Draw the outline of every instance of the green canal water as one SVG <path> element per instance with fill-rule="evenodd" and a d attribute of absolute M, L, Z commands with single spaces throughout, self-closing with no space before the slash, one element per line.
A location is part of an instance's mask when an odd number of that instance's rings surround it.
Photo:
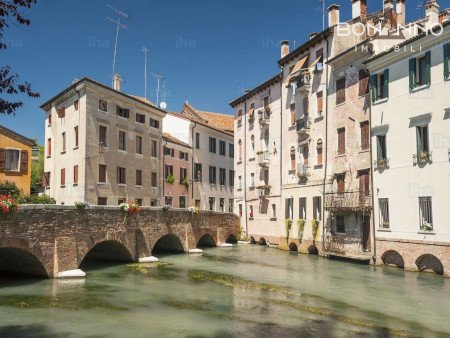
<path fill-rule="evenodd" d="M 231 248 L 207 248 L 203 255 L 163 255 L 159 264 L 138 264 L 90 267 L 85 281 L 30 280 L 0 281 L 0 337 L 80 337 L 334 337 L 450 337 L 450 280 L 434 274 L 405 272 L 395 268 L 378 268 L 331 260 L 309 255 L 299 255 L 259 246 L 242 245 Z"/>

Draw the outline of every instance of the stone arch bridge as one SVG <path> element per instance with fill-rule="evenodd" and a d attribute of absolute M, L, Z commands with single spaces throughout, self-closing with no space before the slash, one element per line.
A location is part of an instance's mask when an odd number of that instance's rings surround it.
<path fill-rule="evenodd" d="M 139 216 L 127 215 L 117 207 L 92 206 L 80 211 L 73 206 L 45 205 L 22 206 L 16 213 L 0 216 L 0 271 L 4 271 L 52 278 L 57 276 L 59 272 L 78 269 L 86 258 L 131 262 L 143 257 L 147 257 L 158 251 L 185 252 L 191 249 L 203 246 L 215 246 L 227 242 L 235 242 L 240 228 L 240 218 L 233 214 L 204 211 L 193 215 L 186 210 L 143 207 Z"/>

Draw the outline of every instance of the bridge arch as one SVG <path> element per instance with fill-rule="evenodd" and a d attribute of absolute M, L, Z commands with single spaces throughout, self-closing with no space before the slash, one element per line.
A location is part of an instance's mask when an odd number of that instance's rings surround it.
<path fill-rule="evenodd" d="M 442 262 L 435 256 L 431 254 L 424 254 L 417 258 L 416 262 L 415 263 L 417 267 L 420 271 L 430 270 L 436 273 L 437 274 L 443 275 L 444 273 L 444 268 Z"/>
<path fill-rule="evenodd" d="M 235 235 L 233 234 L 229 234 L 229 235 L 226 240 L 226 243 L 230 243 L 233 244 L 237 243 L 237 239 Z"/>
<path fill-rule="evenodd" d="M 267 244 L 267 243 L 264 237 L 261 237 L 259 240 L 258 244 L 261 245 L 262 245 L 266 246 Z"/>
<path fill-rule="evenodd" d="M 388 266 L 389 265 L 393 265 L 403 269 L 405 264 L 403 258 L 397 251 L 393 250 L 389 250 L 385 252 L 382 254 L 381 259 L 384 265 Z"/>
<path fill-rule="evenodd" d="M 215 247 L 217 246 L 216 242 L 211 234 L 207 233 L 206 233 L 202 235 L 198 241 L 197 246 L 198 248 L 209 247 Z"/>
<path fill-rule="evenodd" d="M 124 244 L 117 240 L 105 240 L 99 242 L 92 246 L 89 250 L 84 256 L 79 266 L 85 266 L 88 262 L 96 261 L 113 262 L 133 262 L 133 257 L 130 251 Z"/>
<path fill-rule="evenodd" d="M 48 278 L 50 275 L 43 264 L 37 256 L 28 250 L 20 248 L 14 247 L 0 247 L 0 271 L 3 273 L 33 277 Z"/>
<path fill-rule="evenodd" d="M 186 251 L 183 245 L 183 243 L 177 235 L 173 234 L 166 234 L 158 239 L 155 243 L 152 249 L 152 254 L 157 253 L 163 252 L 182 253 Z"/>
<path fill-rule="evenodd" d="M 292 242 L 289 245 L 289 251 L 294 252 L 298 252 L 298 248 L 296 243 Z"/>
<path fill-rule="evenodd" d="M 314 245 L 310 245 L 308 248 L 308 252 L 309 254 L 318 255 L 319 253 L 319 252 L 316 246 Z"/>
<path fill-rule="evenodd" d="M 256 244 L 256 241 L 254 237 L 252 236 L 250 236 L 250 243 L 252 244 Z"/>

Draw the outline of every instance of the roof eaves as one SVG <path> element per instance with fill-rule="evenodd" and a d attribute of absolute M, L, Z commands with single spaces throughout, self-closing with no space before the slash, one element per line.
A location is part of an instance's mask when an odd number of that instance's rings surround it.
<path fill-rule="evenodd" d="M 229 102 L 229 105 L 232 107 L 236 106 L 239 103 L 244 101 L 252 96 L 258 92 L 270 86 L 275 83 L 281 81 L 282 77 L 282 72 L 280 72 L 275 75 L 269 79 L 258 85 L 254 88 L 243 95 Z"/>

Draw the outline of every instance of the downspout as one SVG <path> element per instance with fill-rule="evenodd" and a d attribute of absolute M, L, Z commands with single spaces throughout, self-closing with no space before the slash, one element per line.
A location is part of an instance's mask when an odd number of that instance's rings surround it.
<path fill-rule="evenodd" d="M 283 197 L 282 192 L 283 188 L 283 174 L 282 176 L 283 170 L 283 147 L 282 143 L 283 137 L 283 96 L 282 92 L 283 84 L 283 74 L 282 75 L 281 77 L 280 84 L 280 142 L 279 146 L 280 152 L 280 167 L 279 171 L 280 179 L 280 209 L 278 212 L 282 213 L 282 207 L 281 207 L 283 203 L 282 201 Z M 282 66 L 278 65 L 281 70 L 282 73 L 283 73 L 283 68 Z"/>
<path fill-rule="evenodd" d="M 323 188 L 323 192 L 322 213 L 323 217 L 322 226 L 322 253 L 324 249 L 325 237 L 325 224 L 326 220 L 325 215 L 325 209 L 326 187 L 327 172 L 328 164 L 328 85 L 327 85 L 325 89 L 325 129 L 325 163 L 324 167 Z M 327 36 L 326 43 L 326 49 L 327 61 L 325 69 L 326 83 L 328 84 L 329 78 L 328 79 L 329 74 L 328 73 L 329 67 L 328 63 L 329 55 L 329 41 Z"/>
<path fill-rule="evenodd" d="M 194 129 L 196 128 L 197 124 L 198 123 L 194 122 L 194 126 L 192 128 L 191 142 L 193 151 L 192 153 L 192 157 L 191 176 L 192 187 L 191 192 L 191 198 L 194 199 L 194 185 L 195 181 L 194 180 L 195 177 L 194 168 L 195 170 L 194 154 L 196 148 L 195 147 L 195 136 Z M 195 204 L 195 199 L 194 201 L 194 206 Z M 199 182 L 198 182 L 199 184 L 201 183 Z"/>
<path fill-rule="evenodd" d="M 246 164 L 247 153 L 246 144 L 246 137 L 247 131 L 246 133 L 247 111 L 247 101 L 244 101 L 244 116 L 242 117 L 244 122 L 243 124 L 244 128 L 244 149 L 243 153 L 244 153 L 243 159 L 244 171 L 244 188 L 243 186 L 244 192 L 244 205 L 245 225 L 245 230 L 248 237 L 248 225 L 247 214 L 248 216 L 247 209 L 247 200 L 246 195 L 247 197 L 246 185 L 247 181 L 246 179 L 247 175 Z"/>
<path fill-rule="evenodd" d="M 161 178 L 162 176 L 162 182 L 161 187 L 162 185 L 161 193 L 162 191 L 161 198 L 161 206 L 163 201 L 165 202 L 165 179 L 166 181 L 165 174 L 165 154 L 164 150 L 166 145 L 167 145 L 167 140 L 164 140 L 162 137 L 161 139 L 165 142 L 163 147 L 162 148 L 162 173 Z"/>

